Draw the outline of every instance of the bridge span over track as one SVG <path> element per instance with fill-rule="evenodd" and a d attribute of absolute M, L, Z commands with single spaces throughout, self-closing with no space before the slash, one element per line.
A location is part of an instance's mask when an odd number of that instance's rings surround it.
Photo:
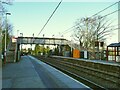
<path fill-rule="evenodd" d="M 16 53 L 15 57 L 16 55 L 15 60 L 18 61 L 19 60 L 20 54 L 20 45 L 23 44 L 30 44 L 30 45 L 34 44 L 47 45 L 58 45 L 59 49 L 59 52 L 61 52 L 63 48 L 66 48 L 64 46 L 68 45 L 72 48 L 75 48 L 75 44 L 74 43 L 70 43 L 72 42 L 63 38 L 53 38 L 39 37 L 19 37 L 17 38 L 16 39 L 16 44 L 15 55 Z"/>
<path fill-rule="evenodd" d="M 12 48 L 13 48 L 12 52 L 13 50 L 13 53 L 15 53 L 14 57 L 15 55 L 15 59 L 13 60 L 18 61 L 20 57 L 20 45 L 23 44 L 28 44 L 32 45 L 33 44 L 48 45 L 58 45 L 59 49 L 59 53 L 60 52 L 64 50 L 66 45 L 67 45 L 71 47 L 71 51 L 73 47 L 75 50 L 75 48 L 79 49 L 79 45 L 78 45 L 75 43 L 70 41 L 63 38 L 53 38 L 39 37 L 19 37 L 12 39 L 11 49 Z"/>
<path fill-rule="evenodd" d="M 66 39 L 62 38 L 54 38 L 40 37 L 16 37 L 18 38 L 13 37 L 12 40 L 11 48 L 12 48 L 13 53 L 15 53 L 15 58 L 14 56 L 15 59 L 13 60 L 18 61 L 20 57 L 20 45 L 23 44 L 28 44 L 32 45 L 33 44 L 48 45 L 57 45 L 59 48 L 59 52 L 66 50 L 65 48 L 67 48 L 64 46 L 68 45 L 70 48 L 71 46 L 71 51 L 73 47 L 73 49 L 76 49 L 74 48 L 79 49 L 79 45 Z"/>
<path fill-rule="evenodd" d="M 61 38 L 47 38 L 33 37 L 18 37 L 17 40 L 17 44 L 38 44 L 51 45 L 67 45 L 68 44 L 68 40 Z"/>

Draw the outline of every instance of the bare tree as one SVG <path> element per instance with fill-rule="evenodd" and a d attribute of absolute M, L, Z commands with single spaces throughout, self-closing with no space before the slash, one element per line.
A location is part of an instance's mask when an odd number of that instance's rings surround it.
<path fill-rule="evenodd" d="M 2 53 L 4 51 L 4 47 L 5 41 L 4 43 L 5 37 L 5 29 L 7 33 L 7 45 L 8 45 L 10 38 L 10 36 L 13 34 L 11 33 L 13 29 L 12 23 L 11 25 L 8 21 L 7 23 L 7 27 L 6 24 L 6 18 L 5 17 L 7 10 L 4 6 L 5 5 L 12 5 L 12 1 L 8 0 L 0 0 L 0 38 L 1 38 L 0 42 L 2 42 L 2 44 L 0 44 L 1 45 L 3 46 L 1 46 L 0 47 L 2 47 Z"/>
<path fill-rule="evenodd" d="M 95 52 L 95 45 L 96 47 L 96 51 L 99 53 L 99 45 L 97 45 L 96 46 L 95 42 L 104 42 L 106 40 L 107 36 L 109 36 L 110 35 L 112 30 L 113 30 L 113 27 L 110 27 L 111 23 L 108 19 L 107 21 L 105 17 L 98 16 L 96 17 L 91 17 L 93 18 L 89 17 L 83 18 L 77 20 L 75 24 L 76 24 L 74 35 L 75 40 L 78 40 L 80 48 L 81 49 L 87 50 L 93 52 Z M 96 54 L 98 55 L 97 58 L 98 59 L 100 59 L 99 54 Z"/>
<path fill-rule="evenodd" d="M 3 16 L 7 11 L 7 9 L 3 6 L 6 5 L 12 5 L 13 1 L 11 0 L 0 0 L 0 16 Z"/>
<path fill-rule="evenodd" d="M 4 19 L 7 19 L 3 17 L 6 15 L 7 10 L 4 6 L 4 4 L 11 5 L 12 5 L 12 0 L 0 0 L 0 33 L 4 32 L 4 31 L 6 27 L 6 20 Z M 7 24 L 7 29 L 8 33 L 11 31 L 13 26 L 9 23 L 7 21 L 8 26 Z"/>

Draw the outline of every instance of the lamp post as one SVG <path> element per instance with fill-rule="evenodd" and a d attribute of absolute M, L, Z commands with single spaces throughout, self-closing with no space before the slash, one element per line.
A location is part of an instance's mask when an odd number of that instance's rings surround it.
<path fill-rule="evenodd" d="M 55 47 L 55 37 L 54 36 L 56 35 L 52 35 L 52 37 L 54 41 L 53 42 Z"/>
<path fill-rule="evenodd" d="M 21 42 L 20 40 L 21 48 L 21 52 L 22 50 L 22 43 L 21 45 L 22 40 L 20 38 Z M 23 37 L 23 33 L 20 33 L 20 37 Z"/>
<path fill-rule="evenodd" d="M 45 40 L 44 38 L 43 45 L 43 56 L 45 53 L 44 52 L 44 48 Z M 43 39 L 45 35 L 43 33 Z"/>
<path fill-rule="evenodd" d="M 23 33 L 20 33 L 20 36 L 23 37 Z"/>
<path fill-rule="evenodd" d="M 61 37 L 60 36 L 61 40 L 59 44 L 59 55 L 61 55 L 61 50 L 62 52 L 61 48 L 62 44 L 62 39 L 63 35 L 60 35 Z"/>
<path fill-rule="evenodd" d="M 72 39 L 73 35 L 69 36 L 71 37 L 71 58 L 72 56 Z"/>
<path fill-rule="evenodd" d="M 11 15 L 11 13 L 6 13 L 6 20 L 5 33 L 5 44 L 4 57 L 4 65 L 6 62 L 6 49 L 7 43 L 6 45 L 7 37 L 7 15 Z"/>
<path fill-rule="evenodd" d="M 19 30 L 17 30 L 17 37 L 19 37 L 18 34 L 19 34 Z"/>
<path fill-rule="evenodd" d="M 32 45 L 34 42 L 34 34 L 33 32 L 32 38 L 31 49 L 31 55 L 32 53 Z"/>

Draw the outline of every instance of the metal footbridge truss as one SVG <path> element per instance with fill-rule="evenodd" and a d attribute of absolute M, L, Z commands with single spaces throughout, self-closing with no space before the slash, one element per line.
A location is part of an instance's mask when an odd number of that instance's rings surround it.
<path fill-rule="evenodd" d="M 67 45 L 68 44 L 68 40 L 61 38 L 47 38 L 33 37 L 18 37 L 17 40 L 17 44 L 38 44 L 51 45 Z"/>

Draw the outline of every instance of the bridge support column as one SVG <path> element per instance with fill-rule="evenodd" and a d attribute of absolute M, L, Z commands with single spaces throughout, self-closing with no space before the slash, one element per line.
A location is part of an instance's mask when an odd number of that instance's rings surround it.
<path fill-rule="evenodd" d="M 20 44 L 18 44 L 16 45 L 16 49 L 15 54 L 16 52 L 15 58 L 16 62 L 18 62 L 20 58 Z"/>
<path fill-rule="evenodd" d="M 57 46 L 59 47 L 59 56 L 61 53 L 61 45 Z"/>
<path fill-rule="evenodd" d="M 61 45 L 57 46 L 59 47 L 59 54 L 61 57 L 62 53 L 62 46 Z"/>

